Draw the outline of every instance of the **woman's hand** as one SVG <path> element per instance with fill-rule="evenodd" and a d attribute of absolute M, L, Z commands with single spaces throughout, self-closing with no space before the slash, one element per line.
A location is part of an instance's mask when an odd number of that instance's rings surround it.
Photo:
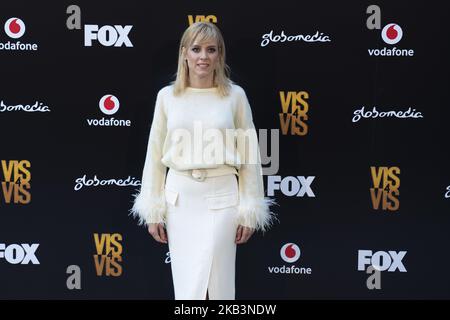
<path fill-rule="evenodd" d="M 163 243 L 167 243 L 168 241 L 165 229 L 164 228 L 163 224 L 159 223 L 150 223 L 148 227 L 148 230 L 149 232 L 157 242 Z"/>
<path fill-rule="evenodd" d="M 249 240 L 253 233 L 254 233 L 255 229 L 248 227 L 244 227 L 246 226 L 239 225 L 237 229 L 236 238 L 235 240 L 236 244 L 241 244 L 245 243 Z"/>

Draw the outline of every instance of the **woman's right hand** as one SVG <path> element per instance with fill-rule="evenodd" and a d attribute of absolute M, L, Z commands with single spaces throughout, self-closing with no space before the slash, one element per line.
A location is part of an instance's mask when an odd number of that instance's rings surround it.
<path fill-rule="evenodd" d="M 148 230 L 155 240 L 161 243 L 167 243 L 168 241 L 167 237 L 166 232 L 162 223 L 150 223 L 148 227 Z"/>

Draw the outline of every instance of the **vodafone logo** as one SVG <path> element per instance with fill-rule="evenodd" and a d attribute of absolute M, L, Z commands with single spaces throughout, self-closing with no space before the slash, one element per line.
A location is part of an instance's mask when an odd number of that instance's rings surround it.
<path fill-rule="evenodd" d="M 98 107 L 102 113 L 109 116 L 115 114 L 119 111 L 120 106 L 120 102 L 118 98 L 111 94 L 106 94 L 101 97 L 98 103 Z M 122 126 L 129 127 L 131 126 L 131 120 L 121 119 L 116 119 L 113 117 L 108 118 L 104 117 L 99 119 L 87 119 L 88 126 L 114 126 L 118 127 Z"/>
<path fill-rule="evenodd" d="M 107 115 L 111 115 L 116 113 L 119 109 L 120 105 L 119 100 L 113 95 L 105 95 L 100 99 L 99 103 L 99 107 L 102 112 Z"/>
<path fill-rule="evenodd" d="M 285 264 L 277 266 L 268 266 L 268 272 L 271 274 L 285 274 L 302 275 L 306 276 L 307 275 L 311 275 L 312 271 L 311 267 L 300 266 L 293 264 L 298 261 L 301 255 L 301 251 L 298 245 L 294 243 L 287 243 L 282 246 L 280 251 L 280 255 L 283 261 L 289 263 L 290 265 Z"/>
<path fill-rule="evenodd" d="M 384 42 L 391 45 L 398 43 L 402 38 L 403 36 L 403 31 L 401 27 L 398 24 L 394 23 L 388 23 L 382 30 L 381 35 Z"/>
<path fill-rule="evenodd" d="M 38 49 L 38 45 L 35 43 L 22 43 L 19 40 L 13 41 L 22 37 L 25 33 L 26 28 L 24 23 L 21 19 L 16 17 L 12 17 L 7 20 L 4 25 L 4 30 L 6 34 L 9 38 L 14 39 L 14 40 L 5 42 L 0 42 L 0 51 L 6 50 L 11 51 L 35 51 Z"/>
<path fill-rule="evenodd" d="M 14 17 L 7 20 L 4 26 L 5 33 L 11 38 L 16 39 L 22 37 L 25 32 L 25 25 L 23 21 L 19 18 Z"/>
<path fill-rule="evenodd" d="M 300 257 L 301 253 L 300 249 L 296 244 L 292 243 L 288 243 L 284 245 L 283 245 L 280 251 L 281 258 L 285 261 L 289 263 L 293 263 L 297 261 Z"/>
<path fill-rule="evenodd" d="M 401 26 L 396 23 L 389 23 L 382 27 L 381 12 L 381 8 L 376 5 L 369 5 L 367 8 L 366 13 L 369 14 L 366 21 L 366 25 L 369 30 L 381 30 L 381 37 L 384 43 L 390 45 L 394 45 L 400 42 L 403 37 L 403 30 Z M 400 57 L 409 57 L 414 56 L 414 49 L 401 48 L 393 47 L 383 47 L 381 48 L 376 48 L 368 49 L 369 56 L 378 56 L 387 57 L 391 56 Z"/>

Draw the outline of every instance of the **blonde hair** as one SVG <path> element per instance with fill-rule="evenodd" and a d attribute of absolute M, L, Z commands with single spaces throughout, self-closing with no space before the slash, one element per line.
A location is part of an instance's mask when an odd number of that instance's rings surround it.
<path fill-rule="evenodd" d="M 189 69 L 186 61 L 183 55 L 183 46 L 187 50 L 197 39 L 199 43 L 210 40 L 216 41 L 218 46 L 218 60 L 213 78 L 213 85 L 218 88 L 219 95 L 223 97 L 229 95 L 233 82 L 229 77 L 230 73 L 230 69 L 225 60 L 225 45 L 223 37 L 220 30 L 214 23 L 206 22 L 197 22 L 190 25 L 184 32 L 181 39 L 179 47 L 178 67 L 175 75 L 176 79 L 170 83 L 174 85 L 174 95 L 178 95 L 184 92 L 189 85 Z"/>

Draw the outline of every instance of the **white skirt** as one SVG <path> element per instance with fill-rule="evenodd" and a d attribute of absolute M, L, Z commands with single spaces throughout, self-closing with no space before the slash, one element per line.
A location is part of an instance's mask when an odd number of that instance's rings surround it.
<path fill-rule="evenodd" d="M 167 232 L 175 297 L 176 300 L 205 300 L 207 289 L 210 300 L 235 300 L 235 276 L 236 246 L 235 241 L 237 226 L 235 219 L 238 212 L 238 183 L 237 178 L 233 173 L 215 177 L 209 177 L 202 181 L 195 180 L 190 176 L 180 175 L 169 169 L 166 179 L 165 190 L 167 205 Z"/>

